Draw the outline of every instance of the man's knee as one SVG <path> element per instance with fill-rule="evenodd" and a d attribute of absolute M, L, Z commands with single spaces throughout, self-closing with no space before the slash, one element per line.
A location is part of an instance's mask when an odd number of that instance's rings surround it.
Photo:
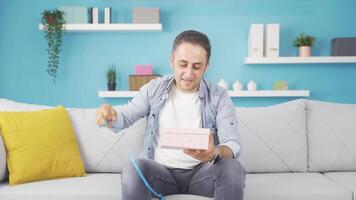
<path fill-rule="evenodd" d="M 124 186 L 131 187 L 131 186 L 139 184 L 141 181 L 139 176 L 132 162 L 127 162 L 124 167 L 123 169 L 122 176 L 122 185 Z M 144 175 L 146 170 L 145 164 L 145 160 L 141 159 L 136 159 L 135 162 L 137 166 Z"/>
<path fill-rule="evenodd" d="M 226 180 L 225 181 L 236 184 L 240 184 L 239 183 L 243 185 L 245 181 L 245 170 L 238 160 L 236 159 L 223 159 L 219 161 L 216 167 L 219 167 L 219 172 L 222 178 Z"/>
<path fill-rule="evenodd" d="M 125 164 L 122 174 L 122 186 L 121 192 L 122 190 L 122 199 L 140 199 L 145 200 L 150 198 L 149 192 L 145 187 L 133 164 L 133 163 L 129 162 Z M 139 159 L 135 160 L 135 162 L 144 175 L 147 173 L 147 163 L 144 161 L 146 160 Z"/>

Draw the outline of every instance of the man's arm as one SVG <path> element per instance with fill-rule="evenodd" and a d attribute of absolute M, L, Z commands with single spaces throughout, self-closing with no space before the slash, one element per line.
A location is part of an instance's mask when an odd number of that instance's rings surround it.
<path fill-rule="evenodd" d="M 238 124 L 234 106 L 232 101 L 226 90 L 224 92 L 220 99 L 218 103 L 217 110 L 216 123 L 217 131 L 219 139 L 219 147 L 220 153 L 223 157 L 225 156 L 231 158 L 239 157 L 240 147 L 240 138 L 238 128 Z"/>
<path fill-rule="evenodd" d="M 232 151 L 228 146 L 224 145 L 220 145 L 216 148 L 218 148 L 219 153 L 222 159 L 223 158 L 234 158 L 233 152 Z"/>
<path fill-rule="evenodd" d="M 119 106 L 115 106 L 114 109 L 116 110 L 117 114 L 117 119 L 113 122 L 112 127 L 115 132 L 118 132 L 130 126 L 139 119 L 146 116 L 149 112 L 150 108 L 149 100 L 148 91 L 152 82 L 151 82 L 147 84 L 143 86 L 142 86 L 137 95 L 130 100 L 127 104 Z"/>
<path fill-rule="evenodd" d="M 235 112 L 235 109 L 230 97 L 225 90 L 218 103 L 217 110 L 216 123 L 219 140 L 219 145 L 214 147 L 214 138 L 212 134 L 210 136 L 210 141 L 208 150 L 203 150 L 185 149 L 183 152 L 203 162 L 207 162 L 212 160 L 218 152 L 221 158 L 236 158 L 239 156 L 240 146 L 239 137 L 239 133 L 237 127 L 237 120 Z"/>
<path fill-rule="evenodd" d="M 141 118 L 146 116 L 149 112 L 150 108 L 149 97 L 148 92 L 149 94 L 149 87 L 150 89 L 153 82 L 152 80 L 149 84 L 142 86 L 138 94 L 131 100 L 125 105 L 112 107 L 111 105 L 105 104 L 101 105 L 97 111 L 97 125 L 101 126 L 105 125 L 110 128 L 112 128 L 114 132 L 118 132 L 130 126 L 136 121 Z"/>
<path fill-rule="evenodd" d="M 218 152 L 220 156 L 220 158 L 233 158 L 233 153 L 231 149 L 228 146 L 224 145 L 220 145 L 215 147 L 214 142 L 213 136 L 214 135 L 210 134 L 209 139 L 209 146 L 207 150 L 202 150 L 188 149 L 184 149 L 184 153 L 185 153 L 193 157 L 194 158 L 199 160 L 203 162 L 207 162 L 212 160 Z"/>

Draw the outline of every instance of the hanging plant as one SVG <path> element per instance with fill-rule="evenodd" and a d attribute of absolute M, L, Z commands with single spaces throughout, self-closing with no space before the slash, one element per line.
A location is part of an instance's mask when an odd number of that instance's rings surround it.
<path fill-rule="evenodd" d="M 42 14 L 42 23 L 44 26 L 44 35 L 47 41 L 48 47 L 47 51 L 48 53 L 48 65 L 47 72 L 53 79 L 54 84 L 57 76 L 59 66 L 60 54 L 62 42 L 62 35 L 65 30 L 63 26 L 65 23 L 64 17 L 63 19 L 64 12 L 57 9 L 53 9 L 55 10 L 45 10 Z"/>

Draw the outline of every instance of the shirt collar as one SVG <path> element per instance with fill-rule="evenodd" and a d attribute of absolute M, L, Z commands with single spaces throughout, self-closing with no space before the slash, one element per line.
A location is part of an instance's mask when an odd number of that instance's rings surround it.
<path fill-rule="evenodd" d="M 199 98 L 202 100 L 206 98 L 210 98 L 209 94 L 209 90 L 206 79 L 204 78 L 201 79 L 199 86 Z M 174 84 L 174 75 L 170 75 L 168 79 L 168 83 L 164 91 L 165 95 L 167 95 L 171 87 L 172 89 L 172 84 Z"/>

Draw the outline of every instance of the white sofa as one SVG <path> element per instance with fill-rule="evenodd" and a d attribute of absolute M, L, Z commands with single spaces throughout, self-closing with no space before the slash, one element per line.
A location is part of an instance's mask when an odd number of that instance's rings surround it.
<path fill-rule="evenodd" d="M 236 108 L 243 150 L 240 160 L 248 172 L 246 180 L 245 195 L 245 200 L 356 200 L 356 105 L 330 103 L 318 101 L 300 99 L 276 105 L 265 107 Z M 95 109 L 68 109 L 74 126 L 83 160 L 88 173 L 87 177 L 61 179 L 29 183 L 11 187 L 4 179 L 0 184 L 0 200 L 97 200 L 120 200 L 121 186 L 121 177 L 120 173 L 125 162 L 128 162 L 127 155 L 127 142 L 136 156 L 140 150 L 145 126 L 145 120 L 141 119 L 128 129 L 118 134 L 114 134 L 106 129 L 98 129 L 95 124 Z M 19 103 L 4 99 L 0 99 L 0 111 L 9 110 L 37 110 L 49 107 L 43 106 Z M 6 155 L 3 145 L 0 139 L 0 181 L 6 176 Z M 188 195 L 172 195 L 167 197 L 168 200 L 202 200 L 210 198 Z M 122 138 L 125 134 L 128 142 Z"/>

